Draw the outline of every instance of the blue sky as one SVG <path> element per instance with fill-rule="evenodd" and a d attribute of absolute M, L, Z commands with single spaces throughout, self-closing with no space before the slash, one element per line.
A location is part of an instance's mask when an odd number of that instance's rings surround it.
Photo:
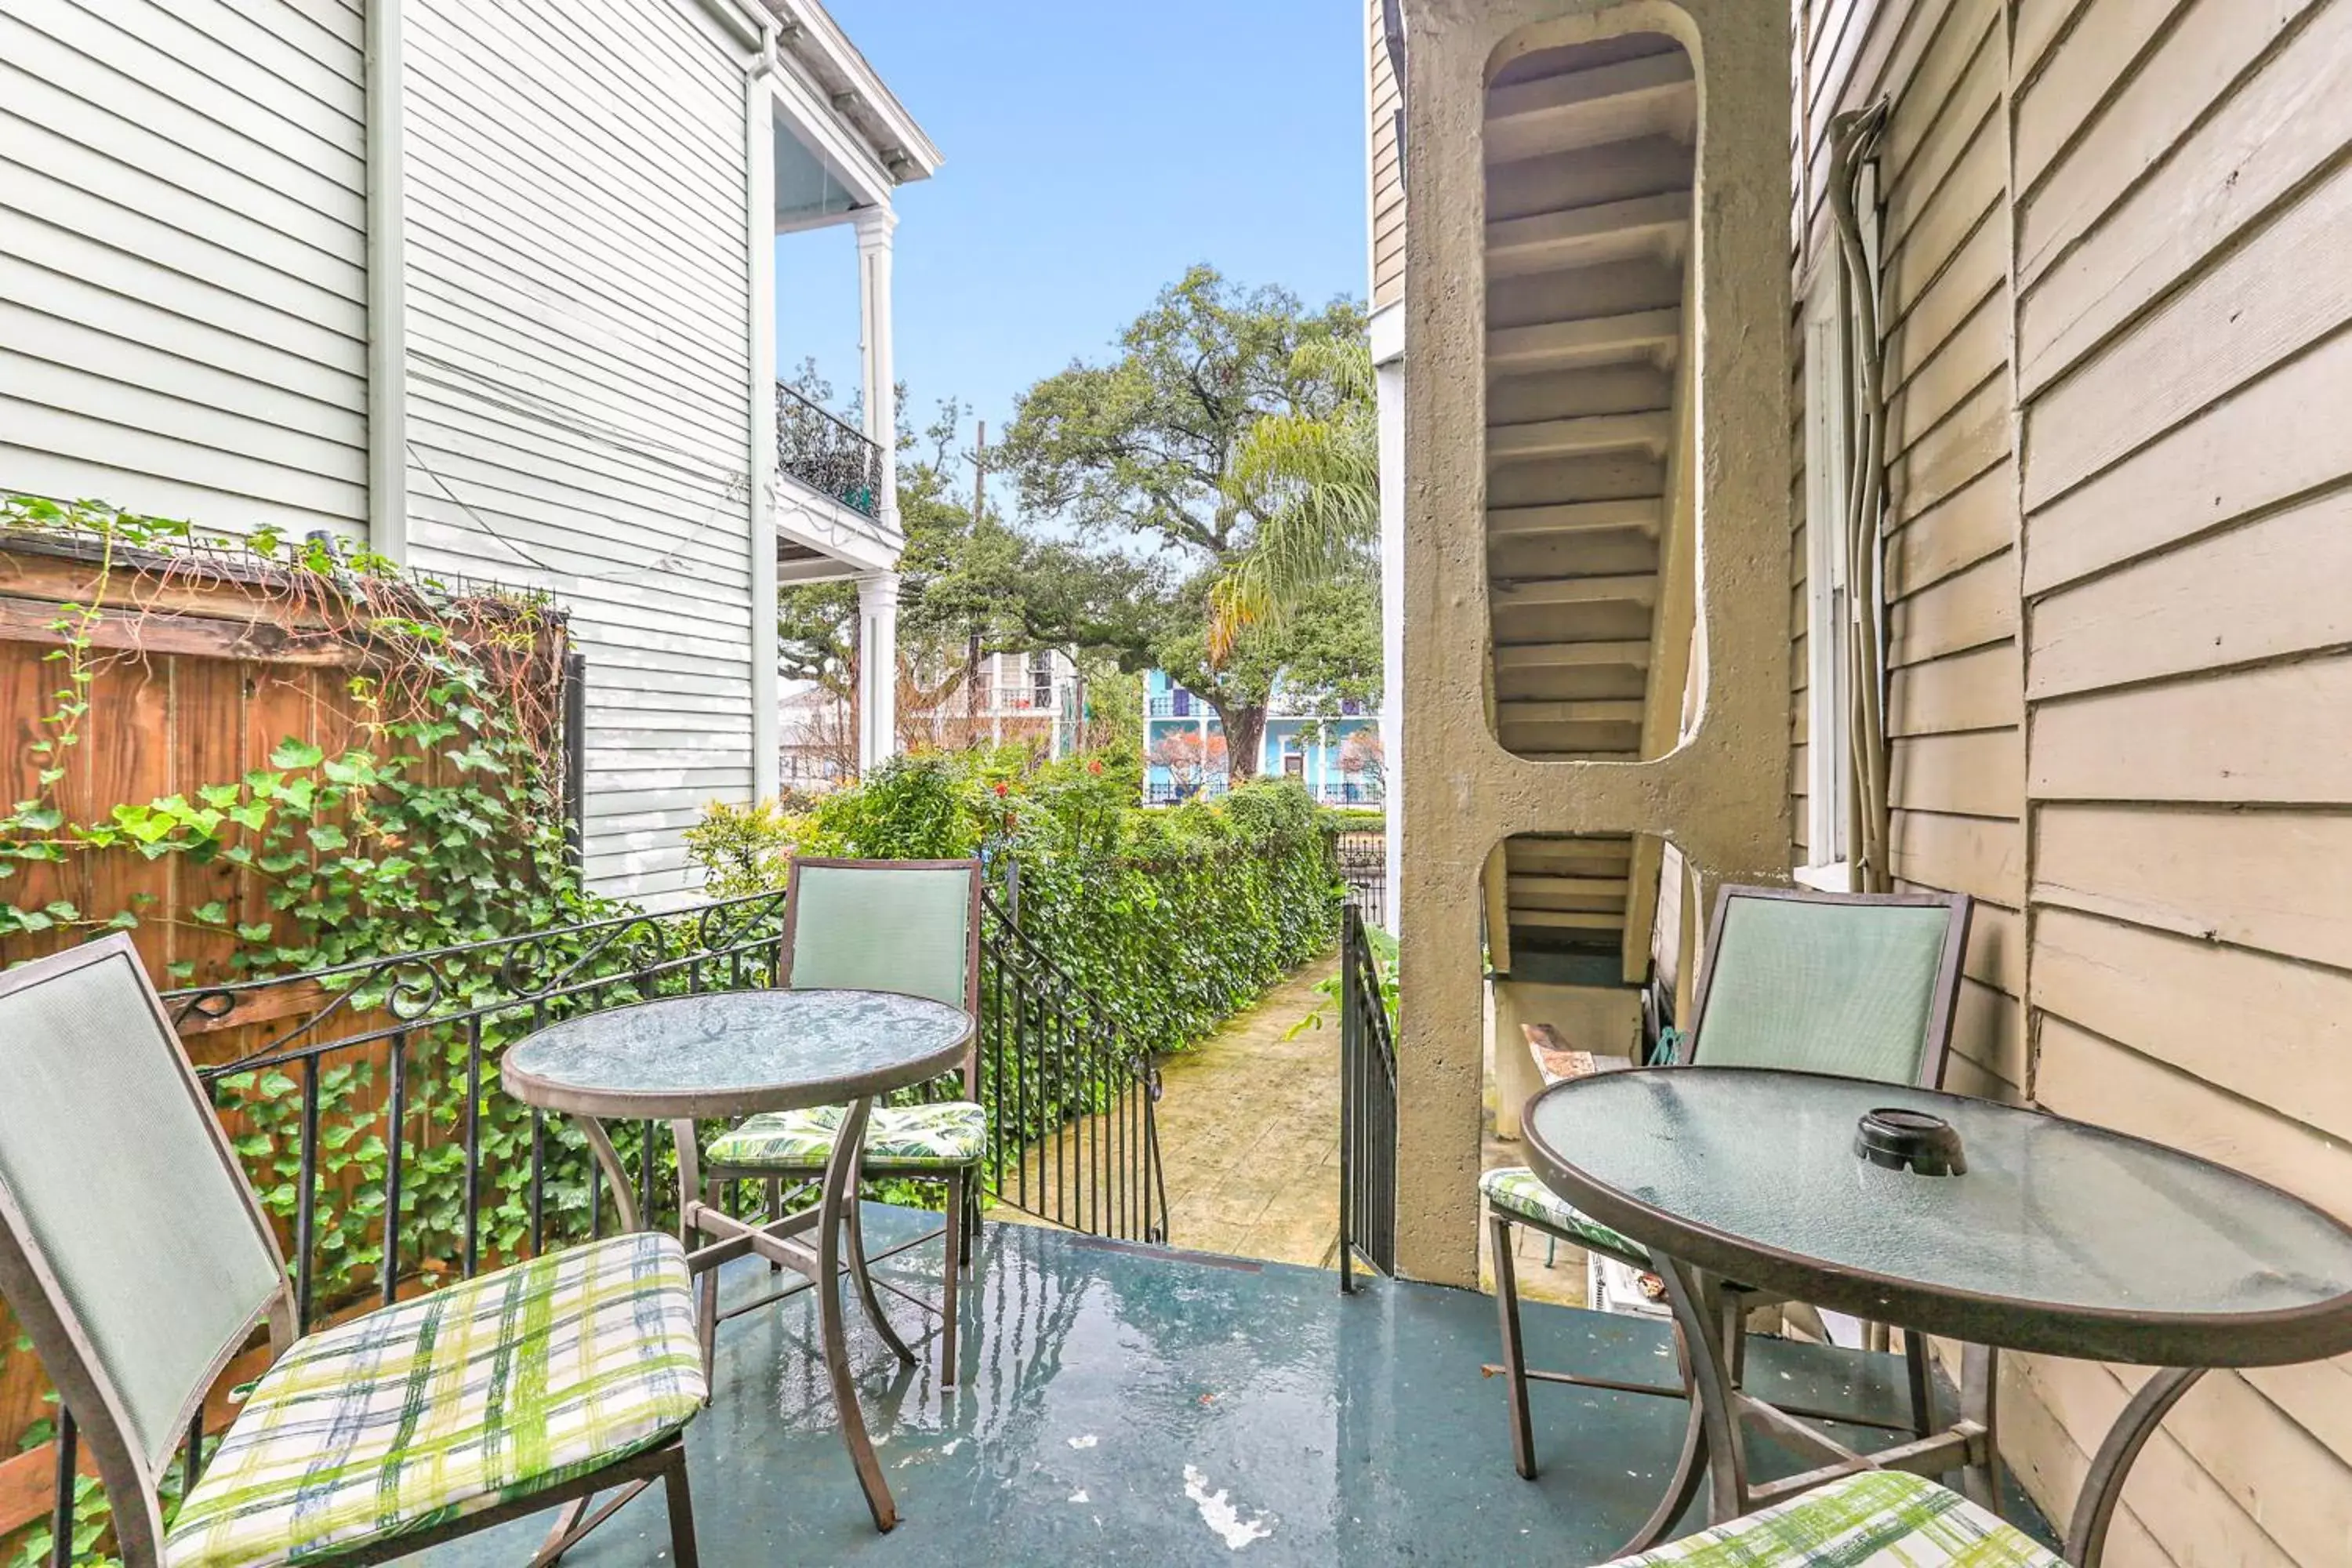
<path fill-rule="evenodd" d="M 1192 261 L 1206 260 L 1241 282 L 1282 284 L 1311 303 L 1365 291 L 1361 0 L 1189 0 L 1177 7 L 1129 0 L 826 0 L 831 12 L 943 152 L 941 172 L 900 192 L 896 245 L 897 368 L 919 427 L 943 395 L 975 405 L 995 437 L 1022 390 L 1076 358 L 1104 358 L 1113 335 Z M 845 397 L 858 383 L 855 238 L 846 225 L 778 239 L 778 364 L 784 374 L 811 354 Z"/>

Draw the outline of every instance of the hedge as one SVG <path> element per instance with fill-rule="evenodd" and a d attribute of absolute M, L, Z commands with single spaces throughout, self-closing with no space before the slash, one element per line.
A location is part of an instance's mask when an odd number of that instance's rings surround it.
<path fill-rule="evenodd" d="M 1097 759 L 1051 763 L 1030 773 L 1017 752 L 982 752 L 895 758 L 860 785 L 824 796 L 805 812 L 714 805 L 687 837 L 717 897 L 780 885 L 793 854 L 913 858 L 983 856 L 998 903 L 1012 908 L 1015 872 L 1020 929 L 1099 999 L 1129 1039 L 1160 1052 L 1194 1045 L 1291 969 L 1329 949 L 1337 938 L 1340 890 L 1334 846 L 1338 826 L 1290 781 L 1263 781 L 1236 787 L 1219 803 L 1140 808 L 1132 773 Z"/>

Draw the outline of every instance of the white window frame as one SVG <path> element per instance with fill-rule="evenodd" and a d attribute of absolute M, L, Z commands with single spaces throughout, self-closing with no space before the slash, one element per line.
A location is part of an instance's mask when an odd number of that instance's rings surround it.
<path fill-rule="evenodd" d="M 1806 302 L 1804 338 L 1805 528 L 1807 611 L 1807 863 L 1794 871 L 1800 883 L 1821 890 L 1849 891 L 1853 886 L 1849 837 L 1849 645 L 1853 624 L 1841 545 L 1850 492 L 1853 444 L 1848 314 L 1843 300 L 1844 262 L 1833 241 L 1815 270 Z"/>

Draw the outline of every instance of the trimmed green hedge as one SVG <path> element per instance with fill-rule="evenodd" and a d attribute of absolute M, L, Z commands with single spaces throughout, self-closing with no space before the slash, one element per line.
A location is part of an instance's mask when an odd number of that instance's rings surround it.
<path fill-rule="evenodd" d="M 1099 999 L 1130 1039 L 1161 1052 L 1195 1044 L 1290 970 L 1330 948 L 1337 937 L 1339 892 L 1332 823 L 1294 783 L 1269 780 L 1239 786 L 1218 804 L 1147 809 L 1136 805 L 1134 775 L 1100 759 L 1058 763 L 1028 773 L 1016 752 L 901 757 L 876 771 L 864 784 L 825 796 L 805 813 L 714 805 L 687 837 L 717 897 L 780 885 L 792 854 L 922 858 L 984 855 L 998 902 L 1008 903 L 1016 865 L 1021 930 Z"/>

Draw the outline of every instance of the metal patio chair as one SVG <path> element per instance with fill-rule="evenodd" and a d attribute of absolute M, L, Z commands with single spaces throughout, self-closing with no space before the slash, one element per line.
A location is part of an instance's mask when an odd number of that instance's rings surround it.
<path fill-rule="evenodd" d="M 876 989 L 911 994 L 979 1014 L 982 865 L 977 859 L 929 861 L 798 858 L 789 868 L 779 984 L 786 987 Z M 879 1255 L 885 1258 L 942 1237 L 945 1251 L 941 1302 L 936 1308 L 884 1285 L 941 1320 L 941 1383 L 956 1383 L 961 1278 L 972 1270 L 978 1192 L 971 1180 L 988 1152 L 988 1116 L 979 1100 L 977 1026 L 961 1066 L 961 1099 L 873 1108 L 865 1137 L 863 1174 L 944 1182 L 947 1218 L 943 1226 Z M 782 1186 L 822 1175 L 846 1107 L 753 1115 L 713 1141 L 703 1159 L 706 1184 L 746 1180 L 767 1182 L 772 1215 L 779 1209 Z M 880 1336 L 908 1364 L 916 1359 L 880 1309 L 856 1203 L 847 1214 L 848 1267 L 866 1314 Z M 717 1312 L 715 1270 L 704 1276 L 706 1323 L 751 1311 L 775 1297 Z"/>
<path fill-rule="evenodd" d="M 1937 1088 L 1945 1068 L 1972 905 L 1967 894 L 1834 894 L 1734 885 L 1721 890 L 1710 931 L 1683 1059 L 1712 1066 L 1769 1067 Z M 1514 1226 L 1648 1269 L 1647 1248 L 1566 1203 L 1526 1166 L 1488 1170 L 1481 1179 L 1494 1252 L 1503 1361 L 1486 1369 L 1507 1380 L 1515 1466 L 1523 1477 L 1536 1477 L 1528 1384 L 1537 1381 L 1690 1397 L 1690 1372 L 1680 1354 L 1680 1387 L 1638 1385 L 1528 1368 L 1525 1362 L 1512 1244 Z M 1912 1425 L 1921 1437 L 1933 1430 L 1932 1395 L 1925 1341 L 1905 1335 Z"/>
<path fill-rule="evenodd" d="M 1850 1568 L 1857 1564 L 1996 1568 L 2067 1568 L 2060 1557 L 1969 1500 L 1926 1479 L 1898 1471 L 1874 1471 L 1841 1479 L 1789 1500 L 1661 1547 L 1616 1560 L 1602 1568 Z"/>
<path fill-rule="evenodd" d="M 256 1568 L 291 1561 L 376 1563 L 559 1504 L 568 1505 L 537 1562 L 551 1562 L 583 1533 L 580 1512 L 594 1491 L 665 1481 L 674 1561 L 691 1568 L 696 1553 L 682 1433 L 705 1396 L 687 1260 L 676 1238 L 639 1233 L 549 1255 L 299 1336 L 287 1269 L 275 1236 L 126 936 L 117 934 L 0 975 L 0 1286 L 87 1444 L 112 1506 L 118 1552 L 134 1568 Z M 183 1443 L 196 1444 L 206 1394 L 247 1342 L 266 1325 L 272 1359 L 167 1524 L 157 1485 Z"/>

